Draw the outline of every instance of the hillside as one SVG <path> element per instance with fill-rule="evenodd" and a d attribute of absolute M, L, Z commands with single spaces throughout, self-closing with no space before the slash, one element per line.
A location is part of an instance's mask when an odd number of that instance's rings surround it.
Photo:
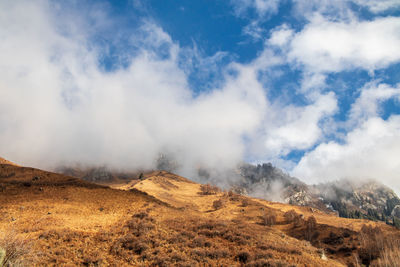
<path fill-rule="evenodd" d="M 10 165 L 19 166 L 17 165 L 16 164 L 1 157 L 0 158 L 0 164 L 5 164 Z"/>
<path fill-rule="evenodd" d="M 0 246 L 9 251 L 16 251 L 14 261 L 21 260 L 25 265 L 68 266 L 74 265 L 93 266 L 209 266 L 344 266 L 354 264 L 358 260 L 367 263 L 376 258 L 378 254 L 368 251 L 364 240 L 359 237 L 364 224 L 380 227 L 381 235 L 399 236 L 399 231 L 382 223 L 345 219 L 314 209 L 271 202 L 239 195 L 232 192 L 221 192 L 215 187 L 201 185 L 168 172 L 150 172 L 137 179 L 108 186 L 96 184 L 72 177 L 31 168 L 0 164 Z"/>
<path fill-rule="evenodd" d="M 269 163 L 256 165 L 244 164 L 238 168 L 242 179 L 236 185 L 239 190 L 245 192 L 249 195 L 272 200 L 276 199 L 284 203 L 313 207 L 328 212 L 336 212 L 340 217 L 351 218 L 360 218 L 372 220 L 379 220 L 395 226 L 400 227 L 400 199 L 391 189 L 377 181 L 371 180 L 359 181 L 355 182 L 345 179 L 333 182 L 323 183 L 316 185 L 308 185 L 295 178 L 290 176 Z"/>

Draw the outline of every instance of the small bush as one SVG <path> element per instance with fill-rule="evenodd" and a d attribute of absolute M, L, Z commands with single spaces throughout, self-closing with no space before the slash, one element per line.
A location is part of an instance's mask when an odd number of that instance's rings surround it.
<path fill-rule="evenodd" d="M 131 217 L 136 218 L 143 219 L 148 217 L 148 214 L 145 212 L 139 212 L 135 214 Z"/>
<path fill-rule="evenodd" d="M 229 254 L 229 252 L 227 250 L 223 249 L 218 249 L 214 248 L 210 249 L 203 249 L 197 248 L 192 251 L 192 253 L 202 259 L 206 257 L 212 259 L 217 259 L 226 258 Z"/>
<path fill-rule="evenodd" d="M 130 234 L 128 234 L 128 235 L 121 238 L 120 238 L 119 242 L 121 243 L 121 247 L 128 250 L 131 250 L 137 254 L 140 255 L 146 250 L 148 249 L 148 245 L 134 236 Z"/>
<path fill-rule="evenodd" d="M 211 243 L 205 238 L 201 236 L 197 236 L 199 237 L 196 237 L 193 241 L 191 245 L 193 247 L 210 247 L 211 245 Z"/>
<path fill-rule="evenodd" d="M 235 193 L 231 190 L 229 191 L 228 192 L 228 196 L 230 201 L 234 201 L 235 202 L 240 200 L 240 195 Z"/>
<path fill-rule="evenodd" d="M 215 259 L 226 258 L 229 254 L 229 252 L 225 249 L 211 249 L 207 250 L 207 257 L 209 257 L 211 259 Z"/>
<path fill-rule="evenodd" d="M 29 254 L 31 254 L 31 247 L 28 240 L 18 237 L 14 231 L 10 231 L 9 233 L 4 233 L 0 234 L 0 257 L 1 261 L 0 262 L 0 266 L 12 266 L 29 265 L 24 258 Z"/>
<path fill-rule="evenodd" d="M 280 261 L 267 260 L 261 259 L 259 260 L 253 261 L 245 265 L 247 267 L 285 267 L 289 266 L 288 264 Z M 290 265 L 293 266 L 297 266 L 295 265 Z"/>
<path fill-rule="evenodd" d="M 363 264 L 368 265 L 370 264 L 370 262 L 378 258 L 380 254 L 380 252 L 384 250 L 385 243 L 384 242 L 384 237 L 382 231 L 379 227 L 375 227 L 363 225 L 360 232 L 360 236 L 361 246 L 359 251 L 359 255 L 361 259 Z"/>
<path fill-rule="evenodd" d="M 295 218 L 299 216 L 294 210 L 291 210 L 284 213 L 285 222 L 288 223 L 292 223 L 295 219 Z"/>
<path fill-rule="evenodd" d="M 247 263 L 250 259 L 250 253 L 246 251 L 242 251 L 238 253 L 235 258 L 236 258 L 236 260 L 242 263 Z"/>
<path fill-rule="evenodd" d="M 302 215 L 297 215 L 293 220 L 293 226 L 296 227 L 300 227 L 304 225 L 305 224 L 305 220 L 303 219 Z"/>
<path fill-rule="evenodd" d="M 224 203 L 222 199 L 218 199 L 220 200 L 216 200 L 212 203 L 214 204 L 212 205 L 215 210 L 221 209 L 224 205 Z"/>
<path fill-rule="evenodd" d="M 271 212 L 264 214 L 264 216 L 262 216 L 262 224 L 267 226 L 271 226 L 276 224 L 276 216 L 275 212 L 271 211 Z"/>
<path fill-rule="evenodd" d="M 307 220 L 305 224 L 306 224 L 305 235 L 306 240 L 311 241 L 315 235 L 317 227 L 317 222 L 314 216 L 310 216 Z"/>
<path fill-rule="evenodd" d="M 400 266 L 400 248 L 398 245 L 394 247 L 389 246 L 385 247 L 382 252 L 381 250 L 380 256 L 377 260 L 372 263 L 371 266 L 376 267 L 381 267 L 396 266 Z"/>
<path fill-rule="evenodd" d="M 218 187 L 210 185 L 211 184 L 205 184 L 201 185 L 199 194 L 202 195 L 214 195 L 220 192 L 221 191 Z"/>
<path fill-rule="evenodd" d="M 249 204 L 249 200 L 247 198 L 243 198 L 241 204 L 242 207 L 247 207 Z"/>

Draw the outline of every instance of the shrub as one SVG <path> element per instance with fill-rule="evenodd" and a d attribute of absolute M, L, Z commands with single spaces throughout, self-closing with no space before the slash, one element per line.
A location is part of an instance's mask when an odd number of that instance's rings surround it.
<path fill-rule="evenodd" d="M 263 214 L 265 215 L 263 216 L 262 217 L 262 224 L 267 226 L 271 226 L 276 224 L 276 216 L 275 212 L 272 211 L 268 213 Z"/>
<path fill-rule="evenodd" d="M 360 240 L 361 246 L 359 251 L 359 255 L 361 259 L 363 264 L 368 265 L 370 264 L 370 262 L 379 257 L 380 252 L 384 250 L 384 239 L 382 231 L 379 227 L 375 227 L 363 225 L 360 232 Z"/>
<path fill-rule="evenodd" d="M 224 205 L 223 200 L 221 199 L 217 200 L 216 199 L 213 203 L 213 207 L 216 211 L 217 210 L 223 207 Z"/>
<path fill-rule="evenodd" d="M 300 227 L 304 225 L 305 221 L 302 216 L 303 215 L 299 215 L 298 213 L 298 215 L 294 217 L 293 222 L 294 227 Z"/>
<path fill-rule="evenodd" d="M 216 259 L 225 258 L 229 255 L 228 251 L 224 249 L 219 249 L 214 248 L 210 249 L 194 249 L 192 252 L 192 253 L 200 258 L 204 258 L 207 257 L 211 259 Z"/>
<path fill-rule="evenodd" d="M 311 241 L 312 241 L 313 238 L 316 232 L 317 226 L 317 222 L 314 216 L 310 216 L 307 220 L 305 224 L 306 224 L 305 235 L 306 240 Z"/>
<path fill-rule="evenodd" d="M 295 219 L 295 218 L 299 216 L 294 210 L 291 210 L 286 212 L 285 211 L 284 216 L 286 223 L 292 223 Z"/>
<path fill-rule="evenodd" d="M 139 213 L 134 214 L 131 219 L 127 222 L 126 226 L 127 226 L 133 235 L 139 236 L 143 235 L 152 230 L 155 228 L 154 223 L 154 219 L 148 216 L 148 214 L 143 212 L 139 212 Z"/>
<path fill-rule="evenodd" d="M 120 244 L 121 242 L 121 247 L 125 249 L 134 251 L 136 254 L 141 255 L 144 251 L 148 249 L 148 245 L 136 237 L 130 234 L 127 235 L 119 239 Z"/>
<path fill-rule="evenodd" d="M 247 207 L 249 204 L 249 200 L 247 198 L 243 198 L 241 204 L 242 207 Z"/>
<path fill-rule="evenodd" d="M 261 260 L 253 261 L 245 265 L 247 267 L 285 267 L 289 266 L 288 264 L 283 262 L 279 261 L 268 260 L 260 259 Z M 293 266 L 297 266 L 295 265 L 290 265 L 290 267 Z"/>
<path fill-rule="evenodd" d="M 376 267 L 381 267 L 396 266 L 400 266 L 400 248 L 397 244 L 397 246 L 388 246 L 383 249 L 383 251 L 381 251 L 380 256 L 377 260 L 372 263 L 371 266 Z"/>
<path fill-rule="evenodd" d="M 31 247 L 28 240 L 18 237 L 14 231 L 11 231 L 7 233 L 2 233 L 0 236 L 0 266 L 13 266 L 28 265 L 28 261 L 23 258 L 29 254 L 31 254 Z"/>
<path fill-rule="evenodd" d="M 242 263 L 247 263 L 249 261 L 250 257 L 250 253 L 246 251 L 241 251 L 235 256 L 236 260 Z"/>
<path fill-rule="evenodd" d="M 397 236 L 384 236 L 383 232 L 379 227 L 375 227 L 369 226 L 364 225 L 361 229 L 360 235 L 361 247 L 359 253 L 361 259 L 363 264 L 372 266 L 377 267 L 400 266 L 400 241 Z"/>
<path fill-rule="evenodd" d="M 185 254 L 184 256 L 183 254 L 176 252 L 174 252 L 170 254 L 169 257 L 172 262 L 180 262 L 186 260 Z"/>
<path fill-rule="evenodd" d="M 148 214 L 147 213 L 142 211 L 143 212 L 139 212 L 133 215 L 132 217 L 135 218 L 143 219 L 148 217 Z"/>
<path fill-rule="evenodd" d="M 235 193 L 231 190 L 229 191 L 228 192 L 228 196 L 231 201 L 239 201 L 240 199 L 240 195 Z"/>
<path fill-rule="evenodd" d="M 210 247 L 211 245 L 211 243 L 207 241 L 207 239 L 201 236 L 197 236 L 199 237 L 196 237 L 193 241 L 191 246 L 194 247 Z"/>
<path fill-rule="evenodd" d="M 218 187 L 210 185 L 211 184 L 204 184 L 200 186 L 200 190 L 199 194 L 202 195 L 214 195 L 220 192 L 220 189 Z"/>
<path fill-rule="evenodd" d="M 229 254 L 227 250 L 223 249 L 211 249 L 207 250 L 207 257 L 209 257 L 211 259 L 215 259 L 226 258 Z"/>

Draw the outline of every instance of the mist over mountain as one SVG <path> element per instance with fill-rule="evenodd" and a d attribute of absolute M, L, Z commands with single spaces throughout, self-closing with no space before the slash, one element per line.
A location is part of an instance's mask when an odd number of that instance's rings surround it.
<path fill-rule="evenodd" d="M 358 181 L 342 179 L 334 182 L 321 183 L 316 185 L 309 185 L 302 182 L 296 178 L 292 177 L 270 163 L 266 163 L 256 165 L 246 164 L 240 167 L 240 173 L 243 179 L 237 185 L 245 193 L 252 196 L 285 203 L 304 206 L 309 206 L 323 210 L 336 212 L 340 217 L 351 218 L 363 218 L 373 220 L 380 220 L 400 227 L 400 199 L 396 193 L 390 188 L 375 180 L 370 180 Z"/>
<path fill-rule="evenodd" d="M 295 205 L 312 207 L 330 213 L 334 213 L 341 217 L 348 218 L 360 218 L 383 221 L 400 228 L 400 198 L 392 189 L 375 180 L 356 181 L 343 179 L 333 182 L 322 183 L 314 185 L 305 183 L 269 163 L 257 164 L 242 163 L 233 169 L 228 169 L 222 172 L 202 167 L 193 172 L 194 176 L 189 178 L 195 181 L 219 186 L 225 190 L 230 190 L 236 193 L 267 200 Z M 104 184 L 117 183 L 128 183 L 133 180 L 140 180 L 144 173 L 158 170 L 172 172 L 178 169 L 179 163 L 164 155 L 160 155 L 155 169 L 141 170 L 126 172 L 115 170 L 105 167 L 59 167 L 56 172 L 81 178 L 87 181 Z"/>
<path fill-rule="evenodd" d="M 100 166 L 127 172 L 157 168 L 160 153 L 167 155 L 176 162 L 175 173 L 199 180 L 198 169 L 203 167 L 220 184 L 236 182 L 240 177 L 234 169 L 243 162 L 270 162 L 306 183 L 330 182 L 346 177 L 350 179 L 379 179 L 399 192 L 400 117 L 399 112 L 400 80 L 397 74 L 400 67 L 400 20 L 396 1 L 330 1 L 316 2 L 288 1 L 286 6 L 280 1 L 241 1 L 185 3 L 179 1 L 166 6 L 162 2 L 122 1 L 91 1 L 87 2 L 39 0 L 35 1 L 1 1 L 0 6 L 0 155 L 21 164 L 49 169 L 80 164 L 85 167 Z M 281 186 L 277 182 L 269 188 Z M 266 23 L 273 17 L 274 23 Z"/>

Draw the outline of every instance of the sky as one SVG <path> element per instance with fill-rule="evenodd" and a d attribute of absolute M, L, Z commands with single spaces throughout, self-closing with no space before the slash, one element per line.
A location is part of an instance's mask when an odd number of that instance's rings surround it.
<path fill-rule="evenodd" d="M 201 167 L 224 171 L 243 161 L 251 163 L 270 162 L 309 184 L 346 178 L 358 180 L 376 179 L 400 192 L 400 0 L 208 0 L 198 1 L 176 0 L 79 1 L 23 0 L 18 1 L 4 0 L 0 3 L 0 155 L 21 164 L 44 168 L 76 164 L 103 165 L 126 170 L 153 168 L 160 154 L 167 155 L 179 164 L 178 173 L 191 177 Z"/>

